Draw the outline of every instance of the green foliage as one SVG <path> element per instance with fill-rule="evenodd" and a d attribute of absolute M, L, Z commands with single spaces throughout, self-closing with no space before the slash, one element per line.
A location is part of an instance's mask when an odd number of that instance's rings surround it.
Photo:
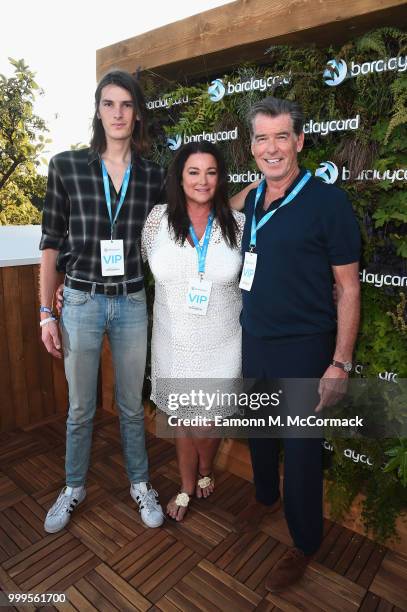
<path fill-rule="evenodd" d="M 407 216 L 403 182 L 391 177 L 385 180 L 362 180 L 358 178 L 363 170 L 374 169 L 385 172 L 407 167 L 406 141 L 407 131 L 407 78 L 404 73 L 391 70 L 347 79 L 337 87 L 326 87 L 321 75 L 327 61 L 334 58 L 360 63 L 404 55 L 407 51 L 407 35 L 395 28 L 381 28 L 339 47 L 322 49 L 313 46 L 298 48 L 277 45 L 267 50 L 263 65 L 243 65 L 223 76 L 233 83 L 271 75 L 290 76 L 290 84 L 279 84 L 264 91 L 251 91 L 244 94 L 226 95 L 217 103 L 211 102 L 207 94 L 208 82 L 177 86 L 170 92 L 167 83 L 149 80 L 147 86 L 150 100 L 162 96 L 160 89 L 176 99 L 188 94 L 192 103 L 150 112 L 154 127 L 154 159 L 167 166 L 173 155 L 165 145 L 165 136 L 180 133 L 190 134 L 229 129 L 237 125 L 239 130 L 239 142 L 220 143 L 231 174 L 256 168 L 250 153 L 246 116 L 251 105 L 269 94 L 298 101 L 302 104 L 306 119 L 321 120 L 360 116 L 361 125 L 358 131 L 307 135 L 300 163 L 313 171 L 324 161 L 330 160 L 349 171 L 351 177 L 340 184 L 349 194 L 360 222 L 363 244 L 362 267 L 388 271 L 404 276 L 407 242 L 405 227 Z M 405 482 L 406 474 L 405 440 L 332 440 L 335 449 L 332 464 L 327 473 L 329 484 L 328 493 L 333 515 L 339 518 L 345 514 L 358 493 L 363 493 L 362 516 L 366 529 L 381 542 L 395 535 L 395 520 L 407 506 Z M 357 363 L 363 364 L 363 376 L 377 377 L 380 372 L 396 372 L 400 378 L 407 377 L 406 298 L 393 287 L 376 287 L 364 284 L 362 288 L 362 318 L 355 356 Z M 372 466 L 354 462 L 343 454 L 348 447 L 370 457 Z M 231 193 L 241 189 L 242 185 L 231 185 Z"/>
<path fill-rule="evenodd" d="M 405 513 L 405 509 L 407 505 L 407 491 L 400 484 L 400 480 L 391 474 L 385 473 L 382 469 L 374 471 L 374 477 L 369 478 L 365 481 L 363 491 L 366 496 L 362 505 L 362 518 L 366 527 L 375 537 L 378 541 L 383 543 L 390 539 L 397 539 L 397 535 L 395 523 L 398 516 Z"/>
<path fill-rule="evenodd" d="M 70 150 L 80 150 L 88 147 L 89 145 L 82 143 L 79 142 L 79 143 L 72 144 L 70 147 Z"/>
<path fill-rule="evenodd" d="M 396 522 L 397 517 L 405 513 L 407 505 L 407 490 L 402 484 L 395 462 L 389 470 L 388 466 L 391 462 L 384 465 L 387 455 L 403 460 L 400 448 L 403 442 L 390 439 L 380 440 L 346 440 L 342 439 L 330 441 L 334 447 L 333 465 L 327 473 L 327 499 L 330 505 L 332 518 L 339 520 L 343 519 L 359 492 L 363 494 L 361 503 L 362 507 L 361 516 L 367 533 L 382 543 L 392 539 L 397 539 Z M 351 447 L 357 453 L 367 455 L 371 460 L 372 466 L 354 462 L 344 455 L 344 451 Z"/>
<path fill-rule="evenodd" d="M 362 285 L 362 299 L 361 322 L 355 357 L 357 362 L 364 365 L 363 375 L 373 377 L 384 371 L 397 372 L 400 378 L 407 378 L 407 343 L 397 327 L 394 320 L 395 314 L 391 315 L 388 310 L 392 308 L 397 309 L 397 300 L 374 287 L 369 285 Z M 399 316 L 403 316 L 400 311 Z"/>
<path fill-rule="evenodd" d="M 34 79 L 34 74 L 23 60 L 16 60 L 9 58 L 11 64 L 14 68 L 14 76 L 7 78 L 0 73 L 0 224 L 32 224 L 40 223 L 41 216 L 39 212 L 45 192 L 46 183 L 44 178 L 38 175 L 37 169 L 41 162 L 40 157 L 50 140 L 43 135 L 47 132 L 45 122 L 33 112 L 33 107 L 36 95 L 41 93 Z"/>
<path fill-rule="evenodd" d="M 403 486 L 403 487 L 407 487 L 407 439 L 400 439 L 399 444 L 387 450 L 385 454 L 391 458 L 385 466 L 384 465 L 383 471 L 388 473 L 396 471 L 398 478 Z"/>

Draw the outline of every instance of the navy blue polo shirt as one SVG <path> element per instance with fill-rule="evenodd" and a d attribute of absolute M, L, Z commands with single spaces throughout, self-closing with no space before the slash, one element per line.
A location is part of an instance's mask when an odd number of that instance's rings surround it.
<path fill-rule="evenodd" d="M 327 184 L 312 176 L 297 196 L 287 205 L 278 210 L 273 216 L 257 233 L 257 264 L 251 292 L 243 290 L 243 308 L 241 318 L 242 327 L 251 335 L 266 339 L 282 341 L 335 331 L 336 327 L 336 309 L 333 299 L 333 276 L 331 266 L 337 266 L 358 262 L 360 257 L 360 231 L 350 201 L 342 189 Z M 243 253 L 249 250 L 250 234 L 256 190 L 252 189 L 247 196 L 244 209 L 246 220 L 242 242 Z M 282 198 L 271 203 L 276 208 L 307 172 L 302 169 Z M 256 211 L 258 220 L 268 211 L 263 211 L 264 195 L 259 200 Z"/>

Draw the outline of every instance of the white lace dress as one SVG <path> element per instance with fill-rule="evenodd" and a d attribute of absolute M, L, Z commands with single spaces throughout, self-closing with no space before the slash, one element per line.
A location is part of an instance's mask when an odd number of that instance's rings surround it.
<path fill-rule="evenodd" d="M 203 316 L 186 312 L 185 305 L 189 280 L 198 278 L 197 250 L 187 241 L 182 245 L 174 240 L 169 231 L 165 205 L 158 205 L 153 208 L 146 221 L 142 236 L 142 259 L 147 260 L 155 280 L 155 295 L 151 352 L 152 399 L 159 408 L 168 414 L 174 414 L 168 407 L 168 394 L 180 388 L 180 379 L 239 379 L 241 375 L 241 327 L 239 321 L 241 309 L 241 294 L 238 286 L 242 260 L 240 250 L 245 217 L 242 213 L 234 212 L 238 227 L 238 248 L 231 249 L 224 240 L 218 222 L 214 219 L 206 260 L 205 279 L 213 282 L 207 314 Z M 195 410 L 190 406 L 186 411 L 189 417 Z M 232 414 L 234 410 L 225 408 L 222 413 Z"/>

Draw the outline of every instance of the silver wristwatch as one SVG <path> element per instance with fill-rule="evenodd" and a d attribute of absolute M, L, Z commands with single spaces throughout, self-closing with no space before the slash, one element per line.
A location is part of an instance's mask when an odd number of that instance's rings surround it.
<path fill-rule="evenodd" d="M 345 362 L 341 362 L 334 360 L 333 360 L 331 365 L 335 367 L 337 367 L 341 369 L 347 373 L 350 373 L 352 370 L 353 366 L 352 362 L 347 361 Z"/>

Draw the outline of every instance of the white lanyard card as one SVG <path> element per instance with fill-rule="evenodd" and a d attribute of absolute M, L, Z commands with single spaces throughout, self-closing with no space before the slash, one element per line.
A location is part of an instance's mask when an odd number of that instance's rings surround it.
<path fill-rule="evenodd" d="M 244 262 L 239 288 L 250 292 L 253 282 L 255 273 L 257 261 L 257 254 L 250 252 L 246 252 Z"/>
<path fill-rule="evenodd" d="M 190 313 L 200 315 L 206 315 L 209 303 L 209 301 L 212 285 L 212 281 L 204 280 L 200 280 L 199 278 L 190 280 L 188 285 L 188 289 L 186 297 L 186 310 Z"/>
<path fill-rule="evenodd" d="M 120 276 L 124 275 L 124 257 L 123 240 L 116 239 L 116 240 L 100 240 L 101 254 L 101 262 L 102 276 Z"/>

